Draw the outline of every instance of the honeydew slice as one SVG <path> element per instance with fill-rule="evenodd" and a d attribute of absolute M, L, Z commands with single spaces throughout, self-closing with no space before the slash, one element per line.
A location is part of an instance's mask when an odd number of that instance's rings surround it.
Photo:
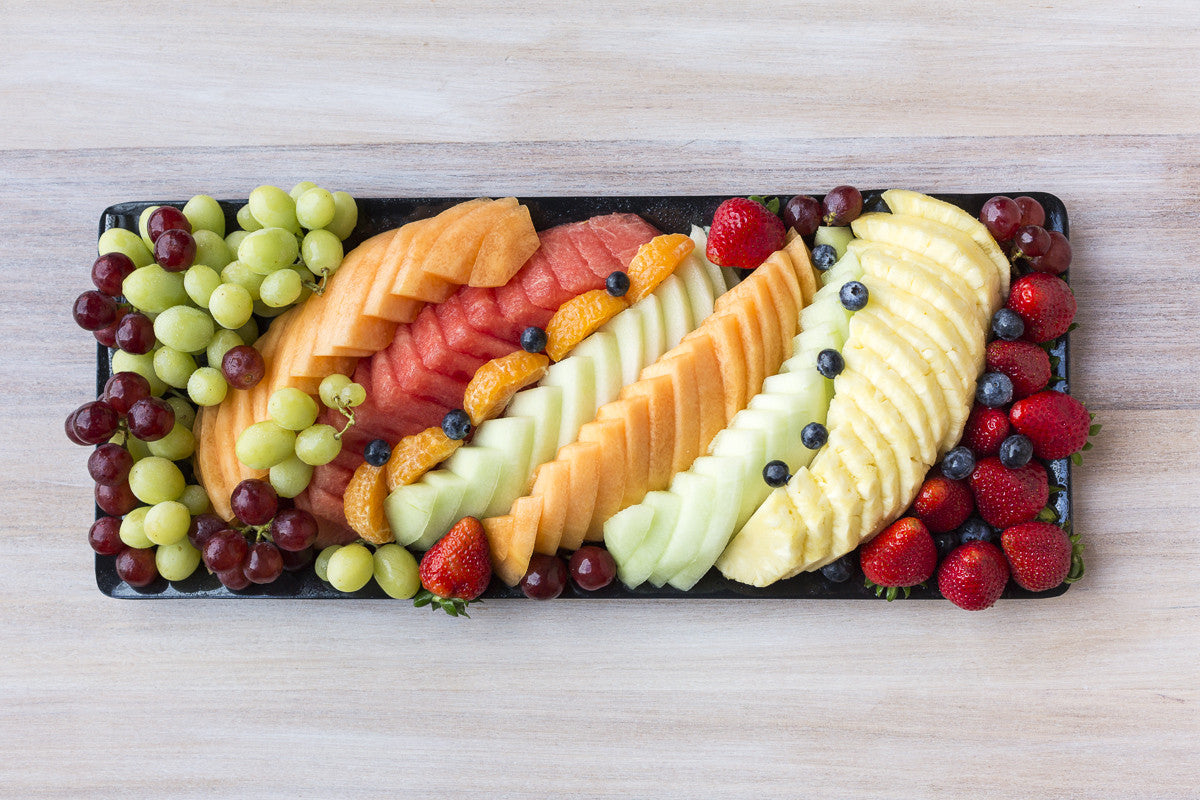
<path fill-rule="evenodd" d="M 645 341 L 645 324 L 642 319 L 646 307 L 643 301 L 615 316 L 601 331 L 609 333 L 619 345 L 620 365 L 622 386 L 635 382 L 646 364 L 645 355 L 647 349 Z"/>
<path fill-rule="evenodd" d="M 503 453 L 504 463 L 495 492 L 482 515 L 489 517 L 506 512 L 510 506 L 513 498 L 521 496 L 527 487 L 534 437 L 534 421 L 526 417 L 503 417 L 492 420 L 492 425 L 478 428 L 472 443 L 476 447 L 493 449 Z M 456 453 L 463 452 L 464 448 L 460 448 Z"/>
<path fill-rule="evenodd" d="M 667 351 L 679 344 L 688 333 L 695 328 L 689 298 L 685 290 L 683 280 L 673 272 L 659 284 L 653 293 L 658 297 L 663 313 L 665 346 Z"/>
<path fill-rule="evenodd" d="M 741 475 L 743 489 L 736 519 L 736 527 L 743 525 L 766 496 L 767 488 L 761 477 L 761 472 L 766 460 L 767 437 L 762 430 L 739 426 L 736 416 L 732 425 L 718 434 L 709 450 L 712 455 L 735 461 L 741 465 Z M 755 491 L 760 485 L 762 490 Z"/>
<path fill-rule="evenodd" d="M 616 399 L 622 386 L 621 354 L 617 340 L 610 331 L 600 330 L 588 337 L 574 349 L 573 355 L 586 357 L 591 359 L 594 374 L 595 402 L 597 407 Z"/>
<path fill-rule="evenodd" d="M 704 539 L 708 523 L 715 509 L 718 482 L 713 477 L 689 470 L 675 474 L 669 491 L 681 499 L 681 509 L 673 527 L 668 533 L 669 539 L 666 548 L 651 572 L 649 580 L 653 585 L 660 587 L 692 563 Z"/>
<path fill-rule="evenodd" d="M 641 313 L 643 351 L 642 360 L 643 368 L 652 364 L 668 350 L 662 304 L 657 294 L 653 293 L 642 299 L 633 307 L 640 307 Z"/>
<path fill-rule="evenodd" d="M 713 507 L 705 525 L 704 536 L 689 563 L 667 579 L 668 583 L 679 590 L 688 591 L 706 574 L 728 543 L 729 532 L 734 529 L 746 474 L 743 466 L 736 459 L 714 456 L 702 456 L 693 463 L 692 472 L 712 478 L 715 484 Z"/>
<path fill-rule="evenodd" d="M 557 447 L 561 447 L 575 440 L 581 427 L 593 418 L 597 407 L 595 403 L 595 372 L 592 359 L 585 356 L 572 356 L 554 364 L 541 381 L 541 385 L 556 387 L 562 392 L 562 410 L 557 439 Z"/>
<path fill-rule="evenodd" d="M 628 562 L 646 539 L 652 527 L 655 511 L 651 505 L 640 503 L 628 507 L 617 513 L 605 523 L 604 534 L 605 545 L 618 564 Z"/>
<path fill-rule="evenodd" d="M 563 396 L 561 388 L 557 386 L 536 386 L 518 392 L 513 398 L 506 411 L 506 416 L 529 418 L 535 422 L 534 441 L 531 458 L 533 464 L 542 464 L 552 459 L 557 451 L 561 423 Z M 487 420 L 479 425 L 479 430 L 490 426 L 493 420 Z M 468 444 L 465 448 L 459 449 L 470 449 L 472 445 Z"/>
<path fill-rule="evenodd" d="M 433 546 L 444 532 L 454 525 L 461 517 L 458 512 L 467 488 L 466 480 L 445 468 L 426 473 L 422 480 L 423 485 L 434 492 L 434 501 L 422 536 L 410 544 L 417 550 L 426 550 Z"/>
<path fill-rule="evenodd" d="M 618 576 L 627 586 L 635 587 L 645 582 L 664 553 L 669 541 L 682 507 L 681 499 L 676 495 L 668 491 L 652 491 L 646 495 L 643 504 L 653 510 L 653 517 L 649 528 L 642 541 L 633 553 L 624 558 L 618 560 Z M 625 514 L 630 509 L 626 509 L 611 519 L 615 519 Z"/>
<path fill-rule="evenodd" d="M 689 303 L 693 328 L 712 314 L 717 293 L 700 257 L 694 251 L 676 269 L 674 274 L 683 282 Z M 724 292 L 723 280 L 721 291 Z"/>

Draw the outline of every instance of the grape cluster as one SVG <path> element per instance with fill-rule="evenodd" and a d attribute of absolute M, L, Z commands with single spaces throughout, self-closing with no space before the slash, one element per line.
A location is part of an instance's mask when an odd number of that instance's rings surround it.
<path fill-rule="evenodd" d="M 979 217 L 992 235 L 1006 250 L 1013 261 L 1024 260 L 1030 269 L 1058 275 L 1069 269 L 1072 257 L 1072 250 L 1068 238 L 1058 231 L 1047 231 L 1044 227 L 1046 216 L 1043 206 L 1033 197 L 1023 196 L 1012 198 L 1005 196 L 994 196 L 983 205 Z"/>

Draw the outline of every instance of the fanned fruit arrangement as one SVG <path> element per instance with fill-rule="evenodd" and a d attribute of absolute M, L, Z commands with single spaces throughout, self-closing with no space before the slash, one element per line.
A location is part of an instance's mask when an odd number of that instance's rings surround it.
<path fill-rule="evenodd" d="M 129 204 L 108 210 L 89 290 L 75 301 L 73 317 L 103 345 L 103 390 L 66 419 L 67 437 L 87 447 L 99 516 L 89 532 L 102 589 L 113 595 L 391 596 L 459 615 L 481 597 L 695 596 L 852 597 L 943 596 L 964 609 L 985 609 L 999 598 L 1060 589 L 1083 574 L 1082 545 L 1069 528 L 1068 467 L 1100 427 L 1066 390 L 1065 345 L 1077 304 L 1063 277 L 1072 259 L 1061 206 L 1027 196 L 941 199 L 901 189 L 869 194 L 841 185 L 822 197 L 630 198 L 575 200 L 360 201 L 304 181 L 290 191 L 261 185 L 240 205 L 198 195 L 181 206 Z"/>

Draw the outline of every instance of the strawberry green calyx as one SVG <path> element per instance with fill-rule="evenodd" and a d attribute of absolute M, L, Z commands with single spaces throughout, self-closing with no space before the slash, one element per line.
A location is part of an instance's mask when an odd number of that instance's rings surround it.
<path fill-rule="evenodd" d="M 1068 536 L 1072 546 L 1071 555 L 1071 565 L 1070 570 L 1064 582 L 1070 584 L 1078 581 L 1085 575 L 1085 564 L 1083 558 L 1083 553 L 1085 546 L 1081 539 L 1080 534 L 1071 534 Z"/>
<path fill-rule="evenodd" d="M 438 596 L 427 590 L 423 589 L 413 598 L 413 607 L 423 607 L 428 606 L 432 609 L 440 609 L 453 617 L 470 617 L 466 610 L 470 602 L 461 598 L 447 598 Z"/>
<path fill-rule="evenodd" d="M 910 598 L 912 586 L 899 587 L 893 586 L 884 586 L 874 583 L 869 578 L 864 580 L 864 588 L 873 589 L 875 596 L 884 598 L 887 602 L 891 602 L 897 598 L 902 591 L 904 599 Z M 917 585 L 923 587 L 927 585 L 923 582 Z"/>
<path fill-rule="evenodd" d="M 768 200 L 762 196 L 753 195 L 746 198 L 752 201 L 759 203 L 766 207 L 772 214 L 778 214 L 780 209 L 780 201 L 778 197 L 774 197 Z"/>

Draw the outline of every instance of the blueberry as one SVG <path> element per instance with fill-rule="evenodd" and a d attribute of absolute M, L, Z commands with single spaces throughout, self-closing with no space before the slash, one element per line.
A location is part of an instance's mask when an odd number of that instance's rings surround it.
<path fill-rule="evenodd" d="M 844 359 L 840 353 L 833 349 L 825 349 L 819 352 L 817 359 L 817 369 L 820 374 L 827 378 L 833 379 L 844 370 L 845 366 Z"/>
<path fill-rule="evenodd" d="M 855 567 L 854 560 L 855 556 L 852 552 L 821 568 L 821 574 L 828 580 L 834 583 L 843 583 L 850 579 L 853 574 Z"/>
<path fill-rule="evenodd" d="M 606 280 L 606 289 L 609 294 L 614 297 L 622 297 L 627 293 L 630 287 L 630 280 L 626 272 L 617 270 L 609 274 Z"/>
<path fill-rule="evenodd" d="M 364 449 L 364 458 L 367 463 L 374 467 L 380 467 L 387 463 L 391 454 L 391 449 L 386 440 L 382 439 L 374 439 L 368 443 Z"/>
<path fill-rule="evenodd" d="M 971 517 L 957 529 L 959 542 L 963 544 L 973 541 L 985 541 L 994 542 L 997 534 L 992 527 L 982 520 L 976 517 Z"/>
<path fill-rule="evenodd" d="M 947 531 L 949 532 L 938 533 L 933 535 L 933 539 L 938 553 L 939 558 L 944 558 L 958 546 L 960 540 L 958 531 Z"/>
<path fill-rule="evenodd" d="M 1009 341 L 1017 340 L 1023 335 L 1025 328 L 1024 322 L 1018 314 L 1007 308 L 1001 308 L 994 316 L 992 320 L 992 330 L 998 338 Z"/>
<path fill-rule="evenodd" d="M 1011 379 L 1006 374 L 995 372 L 989 372 L 982 375 L 978 383 L 976 394 L 977 401 L 982 405 L 993 408 L 1002 406 L 1010 402 L 1013 396 L 1013 385 Z"/>
<path fill-rule="evenodd" d="M 849 281 L 842 286 L 839 295 L 842 304 L 848 311 L 858 311 L 866 306 L 869 298 L 869 293 L 867 287 L 862 283 L 858 281 Z"/>
<path fill-rule="evenodd" d="M 461 440 L 466 438 L 471 431 L 471 425 L 470 420 L 466 412 L 460 409 L 456 409 L 446 413 L 443 419 L 441 426 L 445 434 L 452 440 Z"/>
<path fill-rule="evenodd" d="M 812 253 L 812 259 L 815 267 L 819 270 L 824 271 L 829 269 L 837 262 L 837 255 L 836 250 L 833 246 L 826 244 L 820 244 L 813 248 Z"/>
<path fill-rule="evenodd" d="M 824 446 L 828 439 L 828 430 L 823 424 L 816 422 L 812 422 L 805 426 L 801 432 L 801 442 L 807 448 L 811 450 L 816 450 Z"/>
<path fill-rule="evenodd" d="M 530 353 L 539 353 L 545 350 L 547 343 L 547 335 L 544 329 L 536 326 L 529 326 L 523 330 L 520 341 L 522 349 Z"/>
<path fill-rule="evenodd" d="M 974 469 L 975 465 L 974 455 L 970 449 L 964 446 L 959 446 L 954 448 L 944 456 L 941 466 L 942 475 L 952 480 L 962 480 L 968 477 Z"/>
<path fill-rule="evenodd" d="M 1020 434 L 1014 434 L 1005 438 L 1001 444 L 999 451 L 999 459 L 1004 466 L 1011 469 L 1017 469 L 1027 464 L 1033 456 L 1033 445 L 1029 438 Z"/>
<path fill-rule="evenodd" d="M 781 487 L 786 485 L 791 477 L 788 466 L 785 462 L 778 460 L 769 461 L 764 467 L 763 472 L 763 478 L 767 485 L 773 487 Z"/>

